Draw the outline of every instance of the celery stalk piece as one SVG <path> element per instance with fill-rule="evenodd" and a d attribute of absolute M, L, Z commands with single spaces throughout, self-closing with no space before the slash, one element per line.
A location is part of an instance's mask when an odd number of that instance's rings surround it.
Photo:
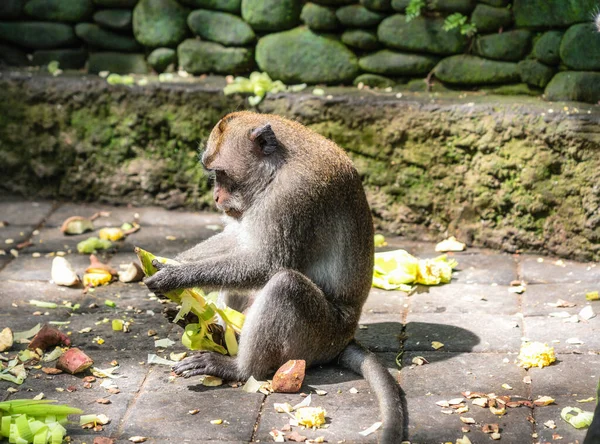
<path fill-rule="evenodd" d="M 12 419 L 11 415 L 3 415 L 0 424 L 0 436 L 4 437 L 8 437 L 10 432 L 10 427 Z"/>
<path fill-rule="evenodd" d="M 31 441 L 33 438 L 33 434 L 30 427 L 28 419 L 26 415 L 20 415 L 15 418 L 15 424 L 17 427 L 19 437 L 27 442 Z"/>
<path fill-rule="evenodd" d="M 34 435 L 33 444 L 46 444 L 47 442 L 48 431 L 48 427 L 44 425 L 44 428 L 39 429 L 37 433 Z"/>

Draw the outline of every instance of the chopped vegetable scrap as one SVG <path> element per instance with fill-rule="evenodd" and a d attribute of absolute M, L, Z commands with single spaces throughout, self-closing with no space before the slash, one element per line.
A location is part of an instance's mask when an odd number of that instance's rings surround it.
<path fill-rule="evenodd" d="M 0 333 L 0 352 L 3 352 L 10 349 L 12 347 L 14 338 L 12 330 L 10 328 L 6 327 Z"/>
<path fill-rule="evenodd" d="M 598 291 L 592 291 L 585 294 L 587 300 L 592 301 L 600 300 L 600 296 Z"/>
<path fill-rule="evenodd" d="M 584 411 L 579 408 L 575 407 L 566 407 L 561 410 L 561 418 L 577 429 L 586 427 L 590 427 L 593 417 L 594 413 L 592 412 Z"/>
<path fill-rule="evenodd" d="M 464 251 L 467 245 L 457 240 L 454 236 L 452 236 L 440 242 L 435 246 L 435 252 L 457 252 Z"/>
<path fill-rule="evenodd" d="M 272 381 L 272 387 L 274 392 L 285 393 L 295 393 L 299 392 L 305 376 L 305 372 L 306 364 L 304 360 L 290 360 L 280 367 L 275 374 Z"/>
<path fill-rule="evenodd" d="M 55 400 L 42 400 L 18 399 L 0 403 L 0 418 L 1 416 L 0 437 L 6 438 L 12 443 L 61 444 L 67 432 L 64 426 L 67 422 L 68 415 L 84 413 L 79 409 L 65 405 L 55 405 Z"/>
<path fill-rule="evenodd" d="M 376 248 L 381 247 L 387 246 L 387 243 L 384 236 L 381 234 L 375 234 L 374 237 L 374 245 Z"/>
<path fill-rule="evenodd" d="M 68 260 L 63 257 L 55 257 L 53 260 L 51 270 L 51 277 L 55 284 L 62 286 L 72 286 L 76 285 L 80 283 L 79 277 L 71 265 Z"/>
<path fill-rule="evenodd" d="M 120 228 L 114 227 L 106 227 L 99 230 L 98 237 L 102 240 L 106 240 L 114 242 L 123 239 L 125 235 L 124 231 Z"/>
<path fill-rule="evenodd" d="M 55 367 L 71 374 L 81 373 L 93 365 L 93 360 L 89 357 L 81 350 L 78 348 L 71 348 L 59 357 Z"/>
<path fill-rule="evenodd" d="M 421 260 L 411 255 L 406 250 L 395 250 L 393 251 L 375 253 L 375 261 L 373 281 L 373 286 L 387 290 L 399 289 L 403 291 L 412 291 L 412 284 L 435 285 L 450 282 L 452 275 L 452 270 L 459 264 L 454 260 L 449 260 L 445 254 L 432 259 L 427 259 Z"/>
<path fill-rule="evenodd" d="M 240 334 L 245 317 L 242 313 L 225 306 L 220 306 L 216 303 L 216 299 L 209 294 L 208 296 L 199 288 L 172 290 L 164 295 L 181 306 L 180 310 L 174 320 L 175 323 L 184 318 L 190 312 L 196 315 L 199 322 L 186 325 L 182 338 L 182 344 L 192 350 L 209 350 L 233 356 L 237 355 L 238 344 L 236 334 Z M 152 264 L 153 259 L 169 265 L 179 265 L 173 260 L 158 257 L 140 248 L 136 248 L 135 251 L 141 263 L 141 267 L 147 276 L 152 275 L 158 271 Z M 223 320 L 224 328 L 219 324 L 219 320 Z"/>
<path fill-rule="evenodd" d="M 240 77 L 236 77 L 233 82 L 224 87 L 223 93 L 226 95 L 237 93 L 250 93 L 255 94 L 248 99 L 251 106 L 257 106 L 268 92 L 275 93 L 287 91 L 290 92 L 297 92 L 306 88 L 306 84 L 287 86 L 279 80 L 273 81 L 267 73 L 252 72 L 248 78 Z"/>
<path fill-rule="evenodd" d="M 295 417 L 299 425 L 302 425 L 308 427 L 314 427 L 318 428 L 324 424 L 325 424 L 325 419 L 326 411 L 321 407 L 302 407 L 297 409 L 295 413 Z"/>
<path fill-rule="evenodd" d="M 64 221 L 60 229 L 64 234 L 73 235 L 82 234 L 88 231 L 93 231 L 94 229 L 93 223 L 91 219 L 86 218 L 79 216 L 70 217 Z"/>
<path fill-rule="evenodd" d="M 520 361 L 518 365 L 525 368 L 536 367 L 542 368 L 556 361 L 554 348 L 539 342 L 528 342 L 523 344 L 522 345 L 518 358 Z"/>
<path fill-rule="evenodd" d="M 99 250 L 104 250 L 108 249 L 112 247 L 112 242 L 108 240 L 103 240 L 96 237 L 91 237 L 87 239 L 78 243 L 77 245 L 77 249 L 79 253 L 91 254 L 95 253 Z"/>

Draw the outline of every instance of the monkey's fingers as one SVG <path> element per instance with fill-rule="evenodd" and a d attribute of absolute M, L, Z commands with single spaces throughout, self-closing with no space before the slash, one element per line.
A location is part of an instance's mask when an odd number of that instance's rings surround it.
<path fill-rule="evenodd" d="M 198 353 L 183 360 L 172 367 L 173 372 L 178 375 L 187 377 L 192 376 L 188 373 L 184 373 L 193 370 L 199 370 L 205 368 L 203 356 L 207 355 L 207 352 L 198 352 Z M 202 373 L 193 373 L 196 374 L 204 374 Z"/>
<path fill-rule="evenodd" d="M 156 259 L 153 259 L 152 261 L 152 265 L 159 271 L 166 267 L 167 265 L 163 263 Z"/>

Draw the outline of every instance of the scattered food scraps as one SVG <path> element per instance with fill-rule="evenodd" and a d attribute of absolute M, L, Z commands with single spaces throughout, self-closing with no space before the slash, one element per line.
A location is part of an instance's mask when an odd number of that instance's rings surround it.
<path fill-rule="evenodd" d="M 452 236 L 440 242 L 435 246 L 435 252 L 457 252 L 464 251 L 467 245 L 457 240 L 454 236 Z"/>
<path fill-rule="evenodd" d="M 149 364 L 166 365 L 171 367 L 172 366 L 176 364 L 176 362 L 174 361 L 168 360 L 159 356 L 155 354 L 148 354 L 147 364 L 148 363 Z"/>
<path fill-rule="evenodd" d="M 412 359 L 412 363 L 419 366 L 424 365 L 429 363 L 426 358 L 425 358 L 421 356 L 417 356 Z"/>
<path fill-rule="evenodd" d="M 557 308 L 567 308 L 576 306 L 576 304 L 562 299 L 558 299 L 556 303 L 548 303 L 548 305 Z"/>
<path fill-rule="evenodd" d="M 166 348 L 170 347 L 175 344 L 175 342 L 168 338 L 163 338 L 165 339 L 155 340 L 154 344 L 155 348 Z"/>
<path fill-rule="evenodd" d="M 554 403 L 555 399 L 549 396 L 542 396 L 532 402 L 536 406 L 546 406 Z"/>
<path fill-rule="evenodd" d="M 60 331 L 54 328 L 47 325 L 44 325 L 36 334 L 28 346 L 28 349 L 33 350 L 41 349 L 43 351 L 50 347 L 62 344 L 66 346 L 71 346 L 71 341 L 69 337 Z"/>
<path fill-rule="evenodd" d="M 549 420 L 543 423 L 546 428 L 555 429 L 557 427 L 554 420 Z"/>
<path fill-rule="evenodd" d="M 98 237 L 102 240 L 106 240 L 114 242 L 123 239 L 125 236 L 125 234 L 121 228 L 111 227 L 107 227 L 101 229 L 98 234 Z"/>
<path fill-rule="evenodd" d="M 279 80 L 273 81 L 267 73 L 256 72 L 252 72 L 248 78 L 240 77 L 235 77 L 223 90 L 224 94 L 227 95 L 238 93 L 250 93 L 255 95 L 248 97 L 248 101 L 251 106 L 255 106 L 259 104 L 267 93 L 276 93 L 285 91 L 292 92 L 297 92 L 303 90 L 308 85 L 302 84 L 287 86 Z"/>
<path fill-rule="evenodd" d="M 271 437 L 272 437 L 274 442 L 285 442 L 284 434 L 280 431 L 276 429 L 272 429 L 269 433 Z"/>
<path fill-rule="evenodd" d="M 577 429 L 587 427 L 589 427 L 592 421 L 594 413 L 592 412 L 584 411 L 576 407 L 566 407 L 561 410 L 561 418 Z"/>
<path fill-rule="evenodd" d="M 444 345 L 444 344 L 438 341 L 432 341 L 431 345 L 433 349 L 437 350 L 445 346 Z"/>
<path fill-rule="evenodd" d="M 448 260 L 445 254 L 432 259 L 419 260 L 404 250 L 395 250 L 393 251 L 375 253 L 375 262 L 373 280 L 373 286 L 387 290 L 400 289 L 404 291 L 410 290 L 413 284 L 434 285 L 450 282 L 452 275 L 452 270 L 459 264 L 454 260 Z"/>
<path fill-rule="evenodd" d="M 132 263 L 127 264 L 123 270 L 118 272 L 118 278 L 120 282 L 127 283 L 138 282 L 142 280 L 144 276 L 143 270 L 141 268 L 137 263 L 132 262 Z"/>
<path fill-rule="evenodd" d="M 387 246 L 387 243 L 385 237 L 381 234 L 375 234 L 374 237 L 374 246 L 377 248 Z"/>
<path fill-rule="evenodd" d="M 224 422 L 223 421 L 222 419 L 217 419 L 213 420 L 210 420 L 210 423 L 214 425 L 220 425 Z"/>
<path fill-rule="evenodd" d="M 600 296 L 598 291 L 593 291 L 585 294 L 587 300 L 589 301 L 593 301 L 600 300 Z"/>
<path fill-rule="evenodd" d="M 108 249 L 112 247 L 112 242 L 106 240 L 102 240 L 96 237 L 91 237 L 87 239 L 78 243 L 77 246 L 78 253 L 89 254 L 95 253 L 99 250 L 104 250 Z"/>
<path fill-rule="evenodd" d="M 148 438 L 146 437 L 138 436 L 134 436 L 129 438 L 128 439 L 128 440 L 134 443 L 141 443 L 145 442 Z"/>
<path fill-rule="evenodd" d="M 554 348 L 539 342 L 528 342 L 521 345 L 521 349 L 518 358 L 520 361 L 518 365 L 525 368 L 536 367 L 542 368 L 556 361 Z"/>
<path fill-rule="evenodd" d="M 63 257 L 55 257 L 52 262 L 51 271 L 51 278 L 53 282 L 57 285 L 71 287 L 69 286 L 74 286 L 80 283 L 80 279 L 67 259 Z"/>
<path fill-rule="evenodd" d="M 39 308 L 55 309 L 59 306 L 55 303 L 42 301 L 35 300 L 31 299 L 33 300 L 29 300 L 30 305 L 33 305 Z"/>
<path fill-rule="evenodd" d="M 577 338 L 568 338 L 566 341 L 567 344 L 576 345 L 582 345 L 584 342 Z"/>
<path fill-rule="evenodd" d="M 494 433 L 498 433 L 499 431 L 499 424 L 495 423 L 490 423 L 492 424 L 483 424 L 482 427 L 482 432 L 488 434 Z"/>
<path fill-rule="evenodd" d="M 283 393 L 296 393 L 300 391 L 305 375 L 306 364 L 304 360 L 289 360 L 279 368 L 273 377 L 272 384 L 272 388 L 274 392 Z"/>
<path fill-rule="evenodd" d="M 587 305 L 578 313 L 579 317 L 584 320 L 589 320 L 597 316 L 596 315 L 596 314 L 591 306 Z"/>

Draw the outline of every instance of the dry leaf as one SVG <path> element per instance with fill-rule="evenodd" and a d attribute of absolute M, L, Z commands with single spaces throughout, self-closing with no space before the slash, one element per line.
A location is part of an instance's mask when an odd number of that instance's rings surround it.
<path fill-rule="evenodd" d="M 546 406 L 554 403 L 555 399 L 549 396 L 542 396 L 532 402 L 536 406 Z"/>
<path fill-rule="evenodd" d="M 288 434 L 284 437 L 288 439 L 286 440 L 297 442 L 302 442 L 306 441 L 307 437 L 299 434 L 297 431 L 294 431 Z"/>
<path fill-rule="evenodd" d="M 487 434 L 494 433 L 498 433 L 499 431 L 499 424 L 493 423 L 489 424 L 483 424 L 482 428 L 482 432 Z"/>

